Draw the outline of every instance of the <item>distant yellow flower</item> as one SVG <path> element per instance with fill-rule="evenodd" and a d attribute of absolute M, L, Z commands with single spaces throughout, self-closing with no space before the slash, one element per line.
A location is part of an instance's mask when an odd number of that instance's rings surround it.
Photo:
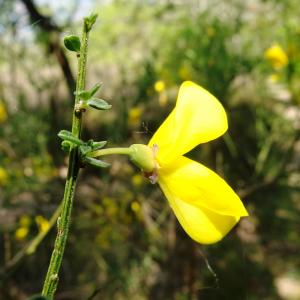
<path fill-rule="evenodd" d="M 132 145 L 132 150 L 136 154 L 130 157 L 139 167 L 145 171 L 147 176 L 153 182 L 157 181 L 168 200 L 177 218 L 186 232 L 197 242 L 208 244 L 216 242 L 225 236 L 234 225 L 239 221 L 240 217 L 249 215 L 238 196 L 221 177 L 203 165 L 184 156 L 183 155 L 191 150 L 200 143 L 204 143 L 217 138 L 225 133 L 228 127 L 226 114 L 220 102 L 206 90 L 192 82 L 186 81 L 181 85 L 178 96 L 176 106 L 151 139 L 147 146 L 139 144 Z M 138 151 L 144 152 L 144 158 Z"/>
<path fill-rule="evenodd" d="M 139 212 L 141 208 L 139 203 L 137 201 L 133 201 L 131 204 L 131 207 L 132 211 L 136 212 L 135 213 Z"/>
<path fill-rule="evenodd" d="M 280 80 L 280 76 L 277 74 L 271 74 L 268 79 L 271 80 L 269 81 L 275 83 L 278 82 Z"/>
<path fill-rule="evenodd" d="M 0 123 L 4 122 L 7 118 L 7 114 L 6 109 L 3 103 L 1 101 L 0 103 Z"/>
<path fill-rule="evenodd" d="M 46 232 L 48 230 L 49 226 L 49 221 L 42 216 L 40 215 L 39 215 L 35 217 L 35 220 L 39 228 L 39 231 L 42 232 Z"/>
<path fill-rule="evenodd" d="M 132 176 L 131 180 L 132 180 L 133 185 L 138 186 L 142 185 L 142 184 L 145 179 L 139 174 L 134 174 L 136 175 Z"/>
<path fill-rule="evenodd" d="M 158 102 L 159 100 L 159 105 L 163 107 L 167 104 L 168 100 L 168 98 L 167 96 L 165 82 L 161 80 L 158 80 L 154 85 L 154 89 L 159 95 Z"/>
<path fill-rule="evenodd" d="M 15 232 L 15 238 L 20 241 L 25 239 L 29 232 L 29 228 L 27 227 L 22 227 L 18 228 Z"/>
<path fill-rule="evenodd" d="M 140 125 L 141 121 L 142 109 L 139 107 L 134 107 L 130 109 L 128 113 L 128 125 L 134 127 Z"/>
<path fill-rule="evenodd" d="M 165 90 L 166 86 L 165 88 L 165 84 L 164 81 L 160 80 L 158 81 L 156 81 L 154 85 L 154 88 L 156 92 L 160 93 Z"/>
<path fill-rule="evenodd" d="M 266 50 L 264 54 L 266 59 L 270 62 L 273 67 L 278 69 L 281 68 L 285 67 L 288 63 L 288 57 L 287 55 L 280 45 L 276 44 L 275 44 Z"/>
<path fill-rule="evenodd" d="M 0 167 L 0 186 L 3 185 L 5 185 L 8 181 L 8 176 L 7 172 L 4 168 Z"/>

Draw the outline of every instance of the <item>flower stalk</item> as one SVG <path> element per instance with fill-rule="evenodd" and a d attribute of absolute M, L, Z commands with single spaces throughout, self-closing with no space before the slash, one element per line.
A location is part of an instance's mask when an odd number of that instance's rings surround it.
<path fill-rule="evenodd" d="M 74 194 L 75 189 L 80 166 L 80 159 L 77 145 L 71 145 L 69 153 L 69 164 L 63 199 L 62 202 L 62 210 L 57 222 L 57 234 L 46 277 L 43 285 L 42 295 L 49 299 L 53 299 L 58 284 L 59 276 L 59 272 L 61 265 L 67 239 L 69 230 Z M 85 89 L 86 68 L 87 58 L 88 42 L 89 32 L 96 19 L 96 15 L 92 15 L 84 19 L 81 41 L 80 51 L 78 57 L 78 72 L 75 96 L 75 100 L 72 123 L 72 134 L 79 139 L 81 135 L 82 119 L 82 115 L 83 111 L 76 109 L 80 100 L 80 96 L 78 92 Z"/>

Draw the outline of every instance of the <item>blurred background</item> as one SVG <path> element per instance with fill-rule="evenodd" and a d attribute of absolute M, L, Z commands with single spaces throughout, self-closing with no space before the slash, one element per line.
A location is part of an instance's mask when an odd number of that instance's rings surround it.
<path fill-rule="evenodd" d="M 205 87 L 223 103 L 229 117 L 229 132 L 212 142 L 198 146 L 189 155 L 222 175 L 240 195 L 250 214 L 239 223 L 224 240 L 214 245 L 202 246 L 192 241 L 179 226 L 158 186 L 153 186 L 123 157 L 106 157 L 112 166 L 107 171 L 86 167 L 80 174 L 73 213 L 71 230 L 64 258 L 56 299 L 207 299 L 252 300 L 265 299 L 300 300 L 300 155 L 300 25 L 299 21 L 300 9 L 298 0 L 230 0 L 171 0 L 117 1 L 73 0 L 61 1 L 31 0 L 0 0 L 0 281 L 0 299 L 22 300 L 41 291 L 55 237 L 55 212 L 62 198 L 67 167 L 66 154 L 60 149 L 59 130 L 70 128 L 77 63 L 75 54 L 65 50 L 62 40 L 66 34 L 80 34 L 82 17 L 95 10 L 100 16 L 91 34 L 88 58 L 87 88 L 100 81 L 104 83 L 99 96 L 112 104 L 113 108 L 109 112 L 89 111 L 85 114 L 83 139 L 108 140 L 109 146 L 127 146 L 133 143 L 146 143 L 174 106 L 179 85 L 184 80 L 192 80 Z"/>

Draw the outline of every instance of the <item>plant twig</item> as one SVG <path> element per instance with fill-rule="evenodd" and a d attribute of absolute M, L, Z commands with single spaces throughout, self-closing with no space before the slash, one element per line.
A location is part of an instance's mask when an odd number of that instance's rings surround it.
<path fill-rule="evenodd" d="M 77 146 L 72 145 L 70 149 L 68 173 L 67 177 L 62 205 L 62 211 L 57 223 L 58 229 L 54 247 L 48 269 L 42 292 L 42 295 L 48 297 L 49 299 L 53 299 L 58 283 L 58 276 L 60 268 L 68 235 L 75 188 L 80 166 L 80 160 Z M 96 15 L 92 15 L 88 18 L 85 18 L 84 21 L 81 39 L 81 44 L 78 65 L 78 73 L 73 114 L 72 127 L 72 134 L 80 139 L 82 120 L 82 111 L 75 109 L 80 100 L 79 91 L 85 90 L 86 64 L 87 60 L 88 38 L 89 32 L 96 18 Z"/>
<path fill-rule="evenodd" d="M 25 257 L 33 254 L 36 250 L 36 249 L 43 240 L 54 225 L 61 211 L 61 205 L 59 205 L 51 217 L 49 221 L 47 230 L 41 231 L 23 248 L 18 252 L 5 264 L 4 268 L 0 270 L 0 276 L 3 277 L 7 277 L 7 275 L 11 273 L 16 267 Z"/>

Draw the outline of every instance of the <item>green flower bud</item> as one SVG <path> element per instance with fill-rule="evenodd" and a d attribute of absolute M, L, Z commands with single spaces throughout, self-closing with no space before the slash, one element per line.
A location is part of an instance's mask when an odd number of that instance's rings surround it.
<path fill-rule="evenodd" d="M 134 144 L 129 147 L 130 151 L 131 149 L 129 156 L 131 161 L 144 172 L 152 172 L 157 166 L 157 164 L 155 160 L 153 149 L 146 145 L 142 144 Z"/>

